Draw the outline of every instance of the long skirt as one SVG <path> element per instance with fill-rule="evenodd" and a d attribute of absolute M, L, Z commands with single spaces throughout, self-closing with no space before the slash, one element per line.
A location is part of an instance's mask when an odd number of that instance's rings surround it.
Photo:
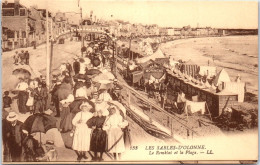
<path fill-rule="evenodd" d="M 34 100 L 34 113 L 43 113 L 44 109 L 44 101 L 42 100 Z"/>
<path fill-rule="evenodd" d="M 28 93 L 25 91 L 19 91 L 18 95 L 18 99 L 17 104 L 18 102 L 18 108 L 20 113 L 26 113 L 27 112 L 27 108 L 26 104 L 28 99 Z"/>
<path fill-rule="evenodd" d="M 106 140 L 107 136 L 106 131 L 105 131 L 101 129 L 94 129 L 91 137 L 90 146 L 90 151 L 97 152 L 105 152 L 106 146 L 106 142 L 107 138 Z"/>
<path fill-rule="evenodd" d="M 62 129 L 62 132 L 66 132 L 71 131 L 73 127 L 72 122 L 73 116 L 74 116 L 71 112 L 70 114 L 70 110 L 69 107 L 61 107 L 63 108 L 62 112 L 60 125 L 60 129 Z"/>
<path fill-rule="evenodd" d="M 84 124 L 77 125 L 76 128 L 74 135 L 72 147 L 74 150 L 81 151 L 89 151 L 90 147 L 91 130 L 92 129 L 88 128 L 87 124 L 83 123 Z"/>
<path fill-rule="evenodd" d="M 124 142 L 123 133 L 121 129 L 122 128 L 117 127 L 115 128 L 110 128 L 107 132 L 108 140 L 107 149 L 109 153 L 121 153 L 125 151 L 125 146 Z"/>

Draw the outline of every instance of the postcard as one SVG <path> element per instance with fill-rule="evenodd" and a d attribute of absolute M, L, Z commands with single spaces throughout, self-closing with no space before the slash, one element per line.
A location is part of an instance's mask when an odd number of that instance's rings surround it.
<path fill-rule="evenodd" d="M 2 0 L 2 7 L 2 114 L 2 162 L 6 164 L 19 163 L 64 163 L 68 164 L 81 163 L 166 163 L 177 164 L 230 163 L 235 164 L 254 163 L 258 162 L 258 3 L 254 1 L 226 1 L 134 0 L 121 1 L 117 0 L 40 0 L 36 1 L 20 0 Z"/>

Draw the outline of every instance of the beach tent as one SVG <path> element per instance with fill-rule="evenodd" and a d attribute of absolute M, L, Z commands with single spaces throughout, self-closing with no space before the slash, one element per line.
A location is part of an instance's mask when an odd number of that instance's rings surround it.
<path fill-rule="evenodd" d="M 155 60 L 157 58 L 165 58 L 165 56 L 159 47 L 158 50 L 153 54 L 152 55 L 141 58 L 140 58 L 136 61 L 139 63 L 144 63 L 150 60 Z"/>
<path fill-rule="evenodd" d="M 217 86 L 223 82 L 230 82 L 230 78 L 227 72 L 223 69 L 216 75 L 216 76 L 214 80 L 213 79 L 213 83 L 216 87 Z"/>
<path fill-rule="evenodd" d="M 199 66 L 196 64 L 191 60 L 188 61 L 184 63 L 183 63 L 181 68 L 182 72 L 188 74 L 188 75 L 192 75 L 194 77 L 196 74 L 198 70 Z"/>

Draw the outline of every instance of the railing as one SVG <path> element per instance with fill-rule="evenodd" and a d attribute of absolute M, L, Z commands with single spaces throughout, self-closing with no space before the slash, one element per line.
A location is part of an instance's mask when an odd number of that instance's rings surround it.
<path fill-rule="evenodd" d="M 102 27 L 92 26 L 87 26 L 89 27 L 78 28 L 74 28 L 70 30 L 67 30 L 59 34 L 55 37 L 56 39 L 61 37 L 67 34 L 73 33 L 77 31 L 79 33 L 101 33 L 106 34 L 106 33 L 103 29 Z"/>

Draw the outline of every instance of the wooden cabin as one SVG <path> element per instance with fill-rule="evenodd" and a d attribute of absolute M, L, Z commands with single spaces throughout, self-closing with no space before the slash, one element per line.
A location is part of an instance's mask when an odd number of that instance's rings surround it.
<path fill-rule="evenodd" d="M 222 112 L 225 107 L 236 107 L 238 103 L 238 95 L 233 93 L 222 91 L 216 94 L 216 90 L 211 89 L 207 88 L 203 88 L 202 86 L 196 85 L 195 84 L 180 76 L 176 74 L 171 73 L 167 70 L 167 78 L 170 83 L 170 85 L 174 85 L 177 88 L 184 92 L 187 98 L 191 100 L 192 96 L 194 96 L 198 95 L 200 101 L 206 101 L 207 105 L 212 116 L 215 117 L 221 115 Z"/>

